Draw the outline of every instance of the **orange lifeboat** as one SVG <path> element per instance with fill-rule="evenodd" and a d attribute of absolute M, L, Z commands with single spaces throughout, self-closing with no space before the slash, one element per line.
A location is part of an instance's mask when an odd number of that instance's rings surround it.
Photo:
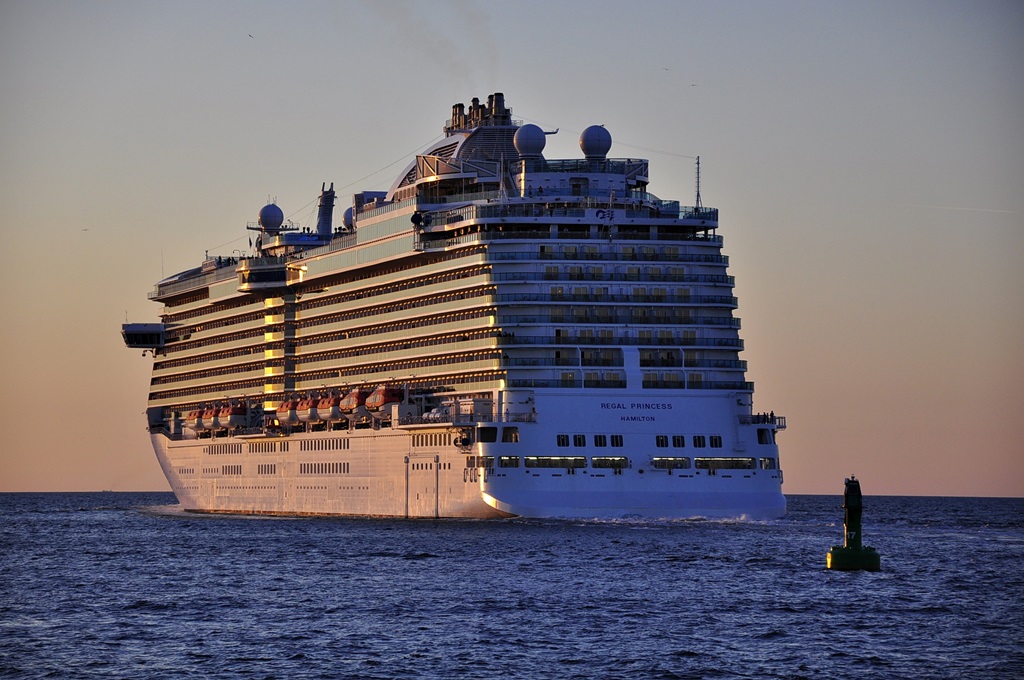
<path fill-rule="evenodd" d="M 208 408 L 202 411 L 202 423 L 204 429 L 220 429 L 219 418 L 219 408 Z"/>
<path fill-rule="evenodd" d="M 232 429 L 244 426 L 246 422 L 247 408 L 237 404 L 221 408 L 218 415 L 219 426 Z"/>
<path fill-rule="evenodd" d="M 369 393 L 368 391 L 355 388 L 348 393 L 339 403 L 339 408 L 342 413 L 351 413 L 363 405 Z"/>
<path fill-rule="evenodd" d="M 365 404 L 368 411 L 379 411 L 388 403 L 400 402 L 402 399 L 402 394 L 400 390 L 389 388 L 384 385 L 379 385 L 366 400 Z"/>
<path fill-rule="evenodd" d="M 318 399 L 305 399 L 298 402 L 296 409 L 296 413 L 299 420 L 303 422 L 318 422 L 320 418 L 318 411 Z"/>
<path fill-rule="evenodd" d="M 185 416 L 184 421 L 185 427 L 186 427 L 195 431 L 205 429 L 203 423 L 203 410 L 192 410 Z"/>
<path fill-rule="evenodd" d="M 280 425 L 293 425 L 299 422 L 297 415 L 297 407 L 299 402 L 295 400 L 290 400 L 281 403 L 277 410 L 277 419 Z"/>
<path fill-rule="evenodd" d="M 343 416 L 340 407 L 342 399 L 339 397 L 326 397 L 320 399 L 317 405 L 319 417 L 323 420 L 331 422 L 341 420 Z"/>

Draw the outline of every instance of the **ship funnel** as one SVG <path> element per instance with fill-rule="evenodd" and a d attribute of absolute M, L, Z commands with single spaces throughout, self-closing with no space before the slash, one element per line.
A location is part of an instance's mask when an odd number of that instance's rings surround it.
<path fill-rule="evenodd" d="M 320 198 L 317 228 L 318 235 L 326 240 L 331 237 L 333 226 L 333 211 L 336 197 L 332 181 L 331 187 L 328 190 L 325 183 L 322 184 L 322 190 Z"/>

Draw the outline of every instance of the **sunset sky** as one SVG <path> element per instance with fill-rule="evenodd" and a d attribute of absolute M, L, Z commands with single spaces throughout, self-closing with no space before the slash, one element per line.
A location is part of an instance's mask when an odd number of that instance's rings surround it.
<path fill-rule="evenodd" d="M 226 255 L 248 246 L 245 228 L 271 196 L 298 224 L 312 225 L 321 182 L 335 182 L 342 211 L 356 190 L 385 190 L 415 153 L 439 137 L 453 104 L 501 91 L 516 118 L 558 131 L 544 150 L 547 158 L 580 157 L 578 134 L 590 124 L 604 124 L 614 139 L 610 156 L 649 158 L 653 194 L 693 204 L 695 155 L 701 156 L 703 204 L 719 208 L 726 253 L 731 260 L 756 409 L 787 416 L 790 428 L 779 437 L 786 493 L 841 493 L 843 477 L 856 473 L 867 495 L 1023 496 L 1024 440 L 1015 430 L 1024 408 L 1024 2 L 537 2 L 406 1 L 326 2 L 64 2 L 8 0 L 0 5 L 0 156 L 2 348 L 0 491 L 168 490 L 143 428 L 151 359 L 122 346 L 120 323 L 157 320 L 159 306 L 146 298 L 156 280 L 200 263 L 205 252 Z"/>

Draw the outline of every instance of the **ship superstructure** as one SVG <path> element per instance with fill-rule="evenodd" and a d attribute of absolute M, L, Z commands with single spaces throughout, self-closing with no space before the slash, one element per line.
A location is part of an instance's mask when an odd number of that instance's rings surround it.
<path fill-rule="evenodd" d="M 582 159 L 545 159 L 545 131 L 519 123 L 499 94 L 453 107 L 444 138 L 411 161 L 388 190 L 356 193 L 339 226 L 333 225 L 334 189 L 322 186 L 317 227 L 296 229 L 273 202 L 261 209 L 252 253 L 208 258 L 200 266 L 160 281 L 149 297 L 163 305 L 160 323 L 124 325 L 125 343 L 154 355 L 147 424 L 158 459 L 178 499 L 188 510 L 245 513 L 375 515 L 413 517 L 778 517 L 786 511 L 775 434 L 786 427 L 784 417 L 753 411 L 753 385 L 746 381 L 733 286 L 714 208 L 688 207 L 648 194 L 648 161 L 607 156 L 613 141 L 603 126 L 588 127 L 580 137 Z"/>

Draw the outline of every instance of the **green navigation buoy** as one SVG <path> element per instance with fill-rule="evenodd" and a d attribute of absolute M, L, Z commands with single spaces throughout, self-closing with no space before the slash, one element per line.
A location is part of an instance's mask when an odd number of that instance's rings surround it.
<path fill-rule="evenodd" d="M 845 480 L 844 503 L 844 544 L 840 546 L 833 546 L 827 555 L 827 569 L 850 571 L 862 570 L 880 571 L 880 556 L 875 548 L 862 546 L 862 531 L 861 520 L 863 505 L 859 481 L 852 475 Z"/>

